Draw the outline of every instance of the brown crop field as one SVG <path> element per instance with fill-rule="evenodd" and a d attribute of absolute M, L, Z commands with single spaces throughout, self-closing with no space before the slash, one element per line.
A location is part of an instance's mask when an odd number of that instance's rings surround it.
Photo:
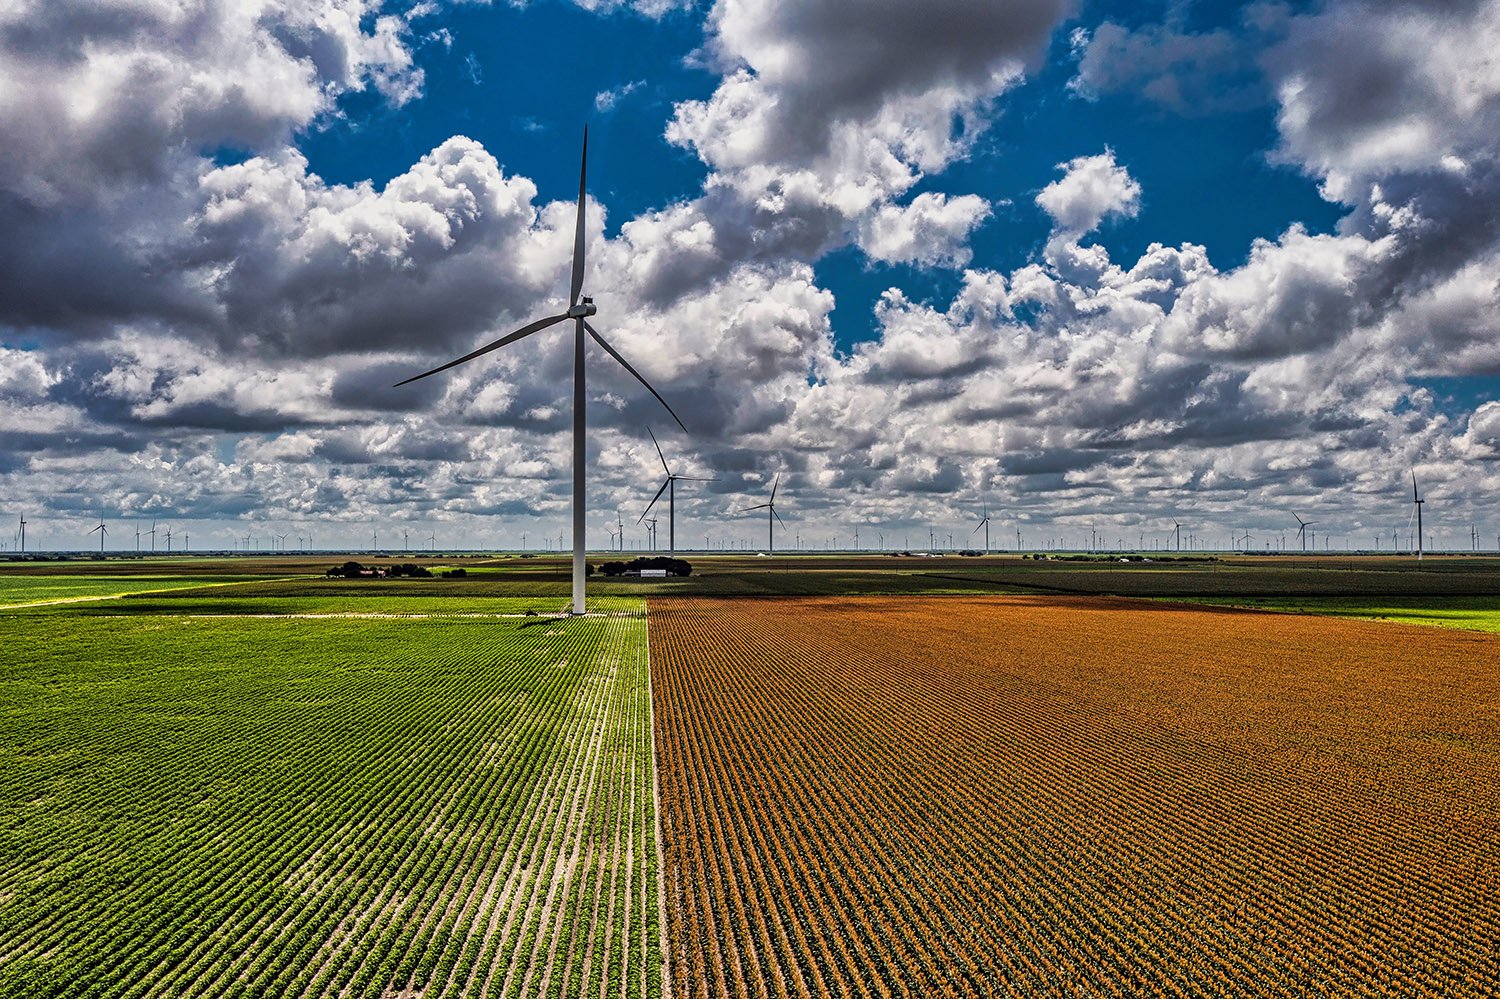
<path fill-rule="evenodd" d="M 904 598 L 653 599 L 649 616 L 671 984 L 676 997 L 1015 995 L 1491 996 L 1500 994 L 1500 638 L 1381 624 L 1076 597 Z"/>

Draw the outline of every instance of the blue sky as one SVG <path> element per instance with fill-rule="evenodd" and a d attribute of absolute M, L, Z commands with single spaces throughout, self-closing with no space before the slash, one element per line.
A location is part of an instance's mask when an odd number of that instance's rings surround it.
<path fill-rule="evenodd" d="M 1496 4 L 1471 0 L 1432 9 L 1350 0 L 1285 5 L 864 0 L 855 11 L 829 0 L 576 0 L 524 4 L 261 0 L 231 9 L 140 0 L 106 23 L 82 0 L 23 4 L 0 16 L 0 71 L 25 85 L 0 101 L 0 399 L 16 417 L 0 435 L 0 509 L 37 497 L 61 547 L 104 516 L 181 521 L 208 545 L 289 523 L 353 545 L 373 529 L 439 525 L 455 542 L 493 546 L 567 521 L 567 341 L 549 333 L 403 394 L 388 386 L 554 306 L 564 276 L 581 126 L 591 127 L 590 196 L 608 217 L 590 252 L 602 330 L 679 406 L 693 432 L 667 442 L 681 461 L 718 479 L 678 505 L 681 533 L 753 539 L 736 512 L 780 473 L 805 533 L 824 537 L 852 521 L 894 534 L 963 523 L 988 502 L 1001 535 L 1058 536 L 1095 522 L 1136 537 L 1187 516 L 1209 537 L 1245 527 L 1272 538 L 1303 509 L 1353 539 L 1401 514 L 1401 482 L 1415 467 L 1429 485 L 1435 525 L 1461 541 L 1492 509 L 1500 434 L 1496 211 L 1500 76 L 1482 55 L 1500 33 Z M 665 414 L 605 361 L 591 364 L 590 538 L 653 491 L 645 426 Z"/>

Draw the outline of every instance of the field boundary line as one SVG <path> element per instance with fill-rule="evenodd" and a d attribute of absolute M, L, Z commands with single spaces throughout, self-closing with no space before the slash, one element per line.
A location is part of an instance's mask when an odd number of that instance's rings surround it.
<path fill-rule="evenodd" d="M 306 576 L 290 576 L 216 583 L 204 583 L 158 589 L 57 598 L 24 603 L 0 605 L 0 611 L 84 602 L 121 599 L 130 596 L 181 592 L 185 590 L 192 590 L 264 583 L 284 582 L 307 578 Z"/>
<path fill-rule="evenodd" d="M 660 803 L 657 728 L 654 713 L 654 679 L 652 665 L 650 623 L 650 599 L 646 603 L 646 668 L 648 684 L 647 694 L 649 709 L 648 714 L 651 742 L 652 789 L 655 835 L 655 849 L 658 868 L 658 889 L 657 894 L 659 946 L 660 952 L 662 992 L 663 999 L 673 999 L 674 994 L 670 971 L 671 967 L 666 905 L 666 870 L 664 860 L 662 815 Z"/>

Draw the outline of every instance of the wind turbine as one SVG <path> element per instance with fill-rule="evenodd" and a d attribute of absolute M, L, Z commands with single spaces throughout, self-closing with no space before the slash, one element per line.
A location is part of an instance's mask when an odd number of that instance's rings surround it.
<path fill-rule="evenodd" d="M 430 546 L 429 550 L 435 553 L 435 530 L 433 530 L 427 540 Z"/>
<path fill-rule="evenodd" d="M 403 385 L 461 364 L 569 319 L 574 320 L 573 381 L 573 510 L 572 614 L 585 614 L 586 542 L 586 500 L 585 477 L 586 452 L 585 373 L 585 333 L 634 377 L 663 405 L 686 433 L 686 428 L 665 400 L 586 320 L 598 312 L 591 297 L 582 297 L 585 263 L 585 211 L 587 132 L 585 127 L 576 213 L 575 234 L 568 308 L 566 312 L 536 320 L 505 336 L 443 365 L 398 383 Z"/>
<path fill-rule="evenodd" d="M 675 482 L 680 480 L 685 481 L 711 481 L 711 478 L 678 475 L 672 472 L 666 461 L 654 434 L 648 426 L 647 428 L 667 476 L 665 481 L 638 521 L 638 525 L 651 510 L 664 491 L 669 493 L 669 553 L 675 557 Z"/>
<path fill-rule="evenodd" d="M 1299 525 L 1298 535 L 1302 551 L 1305 552 L 1307 545 L 1307 530 L 1315 525 L 1315 522 L 1306 522 L 1301 520 L 1300 516 L 1294 513 L 1294 519 L 1296 519 Z"/>
<path fill-rule="evenodd" d="M 774 502 L 777 489 L 779 485 L 779 472 L 773 482 L 773 489 L 767 503 L 747 508 L 740 512 L 750 512 L 755 510 L 768 509 L 768 554 L 774 555 L 774 521 L 781 521 L 784 527 L 784 522 L 776 511 Z"/>
<path fill-rule="evenodd" d="M 153 554 L 155 550 L 156 530 L 156 523 L 153 519 L 152 527 L 150 531 L 146 532 L 151 538 L 151 551 Z"/>
<path fill-rule="evenodd" d="M 27 523 L 23 513 L 20 517 L 19 529 L 20 547 L 20 551 L 23 555 L 26 551 L 25 544 L 25 530 Z"/>
<path fill-rule="evenodd" d="M 107 530 L 101 513 L 101 520 L 98 526 L 91 530 L 88 534 L 99 533 L 100 537 L 100 554 L 103 555 L 105 539 L 107 534 Z"/>
<path fill-rule="evenodd" d="M 1413 500 L 1417 525 L 1417 560 L 1421 560 L 1423 555 L 1422 518 L 1422 508 L 1424 501 L 1419 494 L 1413 469 L 1411 474 L 1413 489 Z"/>
<path fill-rule="evenodd" d="M 165 532 L 167 544 L 167 552 L 171 554 L 171 548 L 172 530 L 169 525 Z"/>
<path fill-rule="evenodd" d="M 1180 553 L 1181 550 L 1181 523 L 1174 521 L 1175 539 L 1175 550 Z"/>
<path fill-rule="evenodd" d="M 986 556 L 990 551 L 989 529 L 990 519 L 987 510 L 987 501 L 983 509 L 983 515 L 977 526 L 971 533 L 971 537 L 975 533 L 982 527 L 985 533 L 985 550 Z"/>

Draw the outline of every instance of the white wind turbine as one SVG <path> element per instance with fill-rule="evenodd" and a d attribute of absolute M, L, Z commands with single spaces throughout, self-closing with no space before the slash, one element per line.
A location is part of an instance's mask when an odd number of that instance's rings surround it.
<path fill-rule="evenodd" d="M 100 554 L 103 556 L 105 540 L 107 533 L 107 528 L 101 513 L 101 519 L 99 525 L 91 530 L 88 534 L 99 533 L 100 537 Z"/>
<path fill-rule="evenodd" d="M 1414 469 L 1411 474 L 1412 479 L 1414 512 L 1417 525 L 1417 534 L 1416 557 L 1419 561 L 1423 558 L 1422 508 L 1425 501 L 1419 495 Z"/>
<path fill-rule="evenodd" d="M 990 550 L 989 527 L 990 521 L 990 517 L 987 510 L 987 501 L 984 506 L 982 519 L 978 523 L 975 529 L 971 532 L 971 536 L 978 531 L 980 527 L 984 527 L 985 537 L 985 553 L 989 554 Z"/>
<path fill-rule="evenodd" d="M 667 476 L 665 481 L 638 521 L 638 525 L 644 520 L 664 492 L 669 494 L 669 553 L 675 557 L 675 482 L 680 481 L 712 481 L 712 477 L 698 477 L 679 475 L 672 472 L 666 461 L 653 432 L 647 427 L 648 432 L 652 440 Z"/>
<path fill-rule="evenodd" d="M 573 383 L 573 475 L 572 506 L 573 536 L 572 581 L 572 614 L 585 614 L 586 489 L 585 484 L 586 440 L 585 391 L 585 333 L 645 387 L 668 411 L 686 433 L 686 427 L 662 397 L 586 320 L 598 312 L 591 297 L 581 297 L 585 265 L 585 211 L 587 132 L 585 127 L 576 215 L 569 304 L 566 312 L 536 320 L 507 335 L 450 362 L 398 383 L 398 387 L 459 365 L 569 319 L 574 320 Z"/>
<path fill-rule="evenodd" d="M 773 488 L 767 503 L 746 508 L 740 512 L 750 512 L 755 510 L 768 509 L 768 555 L 774 555 L 774 525 L 776 521 L 781 521 L 784 527 L 784 522 L 776 510 L 775 503 L 776 492 L 779 485 L 779 472 L 773 483 Z"/>

